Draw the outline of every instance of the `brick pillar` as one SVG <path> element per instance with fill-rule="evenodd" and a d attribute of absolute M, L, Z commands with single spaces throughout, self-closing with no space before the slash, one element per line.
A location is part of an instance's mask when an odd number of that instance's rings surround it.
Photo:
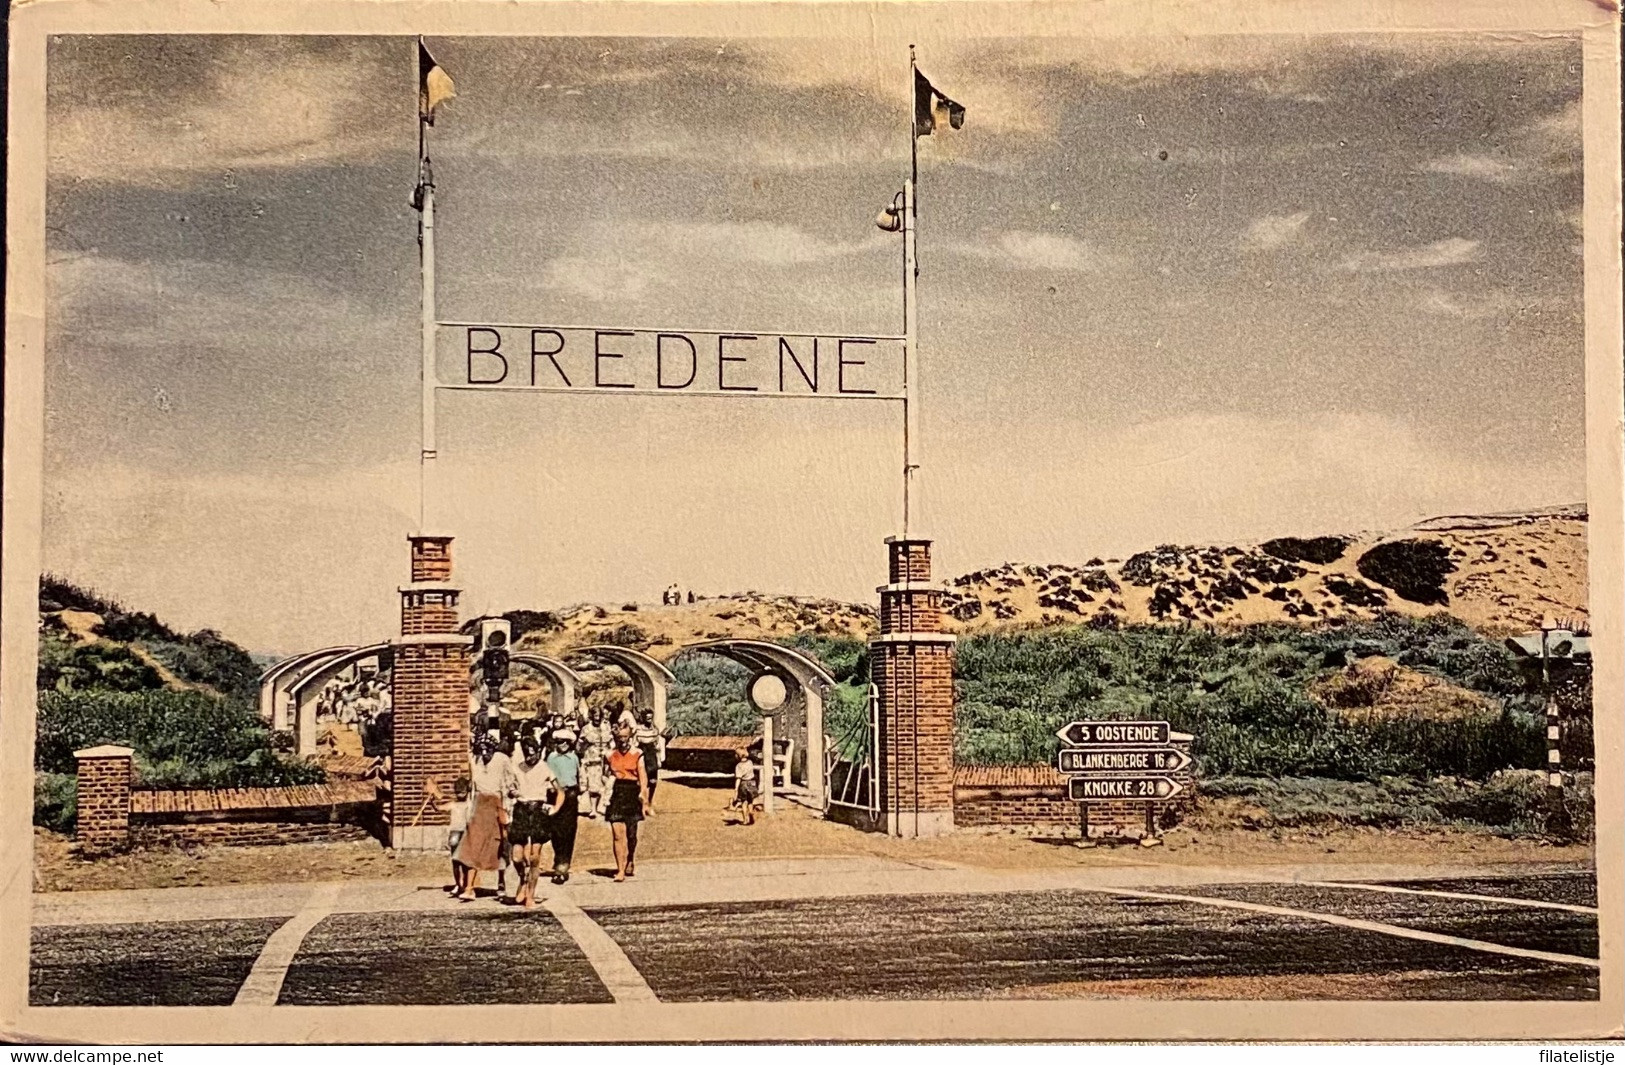
<path fill-rule="evenodd" d="M 123 849 L 129 845 L 129 823 L 131 800 L 133 752 L 129 747 L 104 745 L 74 752 L 77 763 L 77 812 L 76 837 L 82 854 L 88 856 L 100 855 Z"/>
<path fill-rule="evenodd" d="M 953 831 L 954 737 L 953 636 L 942 632 L 941 591 L 930 587 L 930 541 L 888 538 L 889 583 L 880 587 L 880 635 L 871 645 L 871 669 L 880 699 L 880 735 L 877 739 L 881 808 L 889 834 L 907 837 L 937 836 Z"/>
<path fill-rule="evenodd" d="M 469 770 L 469 659 L 472 637 L 457 635 L 459 590 L 451 584 L 451 536 L 411 535 L 411 584 L 401 587 L 401 635 L 395 646 L 391 681 L 394 728 L 392 775 L 391 846 L 404 850 L 443 850 L 446 844 L 449 814 L 426 805 L 426 780 L 435 779 L 448 797 L 454 781 Z"/>

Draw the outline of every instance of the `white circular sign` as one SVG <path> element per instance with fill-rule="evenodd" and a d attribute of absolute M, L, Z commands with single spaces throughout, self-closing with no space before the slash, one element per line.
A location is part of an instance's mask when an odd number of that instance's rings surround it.
<path fill-rule="evenodd" d="M 762 673 L 752 679 L 747 691 L 748 697 L 755 708 L 764 712 L 770 712 L 783 706 L 788 696 L 788 691 L 782 679 L 774 673 Z"/>

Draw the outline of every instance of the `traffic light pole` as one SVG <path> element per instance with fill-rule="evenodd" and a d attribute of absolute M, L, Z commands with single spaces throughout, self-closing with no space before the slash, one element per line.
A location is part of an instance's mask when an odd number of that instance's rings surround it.
<path fill-rule="evenodd" d="M 1550 657 L 1550 635 L 1553 630 L 1549 624 L 1543 624 L 1541 631 L 1541 668 L 1542 692 L 1545 703 L 1547 748 L 1547 785 L 1545 790 L 1548 832 L 1556 835 L 1567 836 L 1570 826 L 1564 799 L 1561 746 L 1562 726 L 1557 698 L 1551 682 Z"/>

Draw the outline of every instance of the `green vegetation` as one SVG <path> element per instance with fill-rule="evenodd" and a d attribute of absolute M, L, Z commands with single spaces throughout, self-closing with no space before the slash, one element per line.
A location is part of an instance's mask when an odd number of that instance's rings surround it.
<path fill-rule="evenodd" d="M 73 751 L 106 743 L 128 746 L 137 751 L 142 785 L 158 787 L 238 787 L 320 782 L 323 773 L 315 764 L 282 758 L 271 749 L 270 735 L 253 708 L 242 701 L 196 692 L 159 690 L 136 692 L 104 691 L 44 691 L 39 695 L 34 768 L 45 773 L 74 773 Z"/>
<path fill-rule="evenodd" d="M 1341 558 L 1350 542 L 1348 538 L 1336 536 L 1322 536 L 1308 539 L 1292 537 L 1277 538 L 1263 542 L 1259 548 L 1266 554 L 1286 562 L 1305 562 L 1321 565 L 1327 565 Z"/>
<path fill-rule="evenodd" d="M 50 628 L 41 633 L 37 685 L 41 691 L 104 690 L 131 692 L 160 688 L 164 685 L 157 672 L 124 645 L 111 643 L 80 644 Z"/>
<path fill-rule="evenodd" d="M 1511 652 L 1448 616 L 1414 619 L 1386 614 L 1374 620 L 1315 627 L 1270 624 L 1225 631 L 1163 626 L 1100 627 L 1072 626 L 988 633 L 962 638 L 957 647 L 958 761 L 968 764 L 1050 763 L 1055 758 L 1057 729 L 1073 718 L 1162 718 L 1191 735 L 1205 794 L 1239 794 L 1242 787 L 1291 823 L 1323 813 L 1357 824 L 1469 822 L 1517 832 L 1538 821 L 1538 793 L 1518 771 L 1539 769 L 1545 759 L 1544 716 Z M 1310 697 L 1310 689 L 1355 660 L 1378 655 L 1488 698 L 1476 713 L 1339 713 Z M 682 733 L 754 732 L 760 724 L 744 698 L 745 670 L 710 655 L 679 658 L 670 707 L 673 722 Z M 786 642 L 819 658 L 840 682 L 826 712 L 826 731 L 855 752 L 867 725 L 868 648 L 862 641 L 803 635 Z M 1567 703 L 1566 765 L 1589 766 L 1589 687 L 1584 698 Z M 1356 684 L 1340 690 L 1339 701 L 1360 703 Z"/>
<path fill-rule="evenodd" d="M 1056 730 L 1071 718 L 1157 718 L 1195 736 L 1194 750 L 1203 775 L 1310 776 L 1349 780 L 1448 774 L 1481 779 L 1498 769 L 1538 767 L 1544 754 L 1543 719 L 1535 713 L 1510 653 L 1450 618 L 1414 620 L 1391 616 L 1372 621 L 1311 629 L 1282 625 L 1261 625 L 1224 633 L 1190 628 L 1132 627 L 1116 631 L 1078 627 L 972 637 L 959 643 L 958 758 L 973 765 L 1046 762 L 1054 758 Z M 1440 720 L 1417 715 L 1347 721 L 1308 696 L 1310 684 L 1354 659 L 1379 654 L 1497 700 L 1497 713 Z"/>
<path fill-rule="evenodd" d="M 1449 600 L 1444 587 L 1445 578 L 1456 568 L 1449 551 L 1441 541 L 1430 539 L 1408 539 L 1381 543 L 1366 552 L 1356 561 L 1357 569 L 1366 579 L 1389 588 L 1402 598 L 1416 603 L 1445 605 Z"/>
<path fill-rule="evenodd" d="M 319 782 L 326 777 L 319 765 L 280 754 L 256 707 L 259 668 L 245 650 L 209 629 L 181 636 L 151 614 L 129 611 L 113 601 L 49 575 L 40 584 L 41 624 L 37 712 L 35 822 L 60 831 L 72 831 L 75 809 L 74 750 L 109 742 L 135 749 L 139 785 L 154 788 L 271 786 Z M 82 643 L 58 614 L 62 610 L 95 613 L 102 619 L 89 630 L 97 639 Z M 171 688 L 146 655 L 194 689 Z"/>
<path fill-rule="evenodd" d="M 1544 775 L 1534 770 L 1503 770 L 1480 782 L 1447 777 L 1428 780 L 1388 777 L 1373 781 L 1347 781 L 1297 777 L 1271 778 L 1223 777 L 1202 780 L 1204 798 L 1242 800 L 1241 823 L 1256 828 L 1301 828 L 1340 824 L 1384 828 L 1440 826 L 1487 827 L 1502 835 L 1539 835 L 1546 823 Z M 1593 777 L 1583 772 L 1565 792 L 1565 804 L 1578 838 L 1588 838 L 1593 831 Z"/>
<path fill-rule="evenodd" d="M 126 610 L 121 604 L 48 574 L 40 581 L 39 608 L 47 617 L 47 635 L 58 635 L 65 631 L 60 619 L 50 616 L 61 610 L 89 612 L 102 616 L 92 632 L 108 643 L 74 647 L 71 640 L 58 640 L 69 645 L 66 650 L 42 645 L 40 688 L 111 689 L 129 691 L 162 686 L 156 672 L 131 651 L 132 646 L 144 650 L 183 681 L 207 687 L 222 694 L 252 701 L 256 696 L 260 668 L 246 651 L 209 628 L 186 635 L 178 634 L 152 614 Z M 48 665 L 54 669 L 59 663 L 67 668 L 46 675 Z"/>

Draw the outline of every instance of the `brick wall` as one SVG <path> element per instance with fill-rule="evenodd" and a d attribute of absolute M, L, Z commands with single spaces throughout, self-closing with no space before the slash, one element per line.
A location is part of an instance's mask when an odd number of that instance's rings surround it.
<path fill-rule="evenodd" d="M 403 593 L 401 617 L 401 635 L 418 635 L 455 632 L 458 622 L 458 612 L 455 602 L 435 601 L 444 598 L 446 593 L 419 593 Z"/>
<path fill-rule="evenodd" d="M 888 540 L 889 554 L 889 583 L 896 584 L 907 582 L 929 582 L 931 569 L 930 560 L 930 540 Z"/>
<path fill-rule="evenodd" d="M 940 592 L 928 588 L 908 591 L 882 594 L 880 618 L 881 631 L 894 633 L 909 632 L 937 633 L 942 631 L 942 615 L 940 607 Z"/>
<path fill-rule="evenodd" d="M 339 822 L 231 821 L 226 822 L 143 824 L 139 822 L 132 826 L 132 839 L 139 845 L 280 845 L 317 842 L 339 842 L 371 838 L 373 832 L 367 824 Z"/>
<path fill-rule="evenodd" d="M 76 752 L 77 774 L 77 820 L 76 837 L 82 853 L 89 855 L 104 854 L 124 848 L 129 842 L 130 799 L 132 784 L 133 750 L 108 745 Z"/>
<path fill-rule="evenodd" d="M 881 588 L 881 636 L 871 644 L 871 671 L 880 699 L 880 732 L 877 745 L 881 808 L 889 830 L 898 835 L 933 835 L 954 827 L 954 703 L 952 638 L 941 634 L 940 589 L 896 586 L 930 581 L 930 542 L 894 540 L 888 542 L 889 584 Z"/>
<path fill-rule="evenodd" d="M 394 723 L 389 821 L 393 847 L 438 847 L 450 814 L 428 804 L 427 781 L 436 780 L 446 795 L 455 780 L 468 772 L 470 728 L 469 694 L 470 639 L 458 636 L 458 591 L 449 587 L 434 589 L 413 588 L 402 591 L 402 641 L 396 650 L 392 675 L 392 700 Z M 412 582 L 449 582 L 452 576 L 450 536 L 410 536 Z"/>
<path fill-rule="evenodd" d="M 469 651 L 466 645 L 442 644 L 406 644 L 397 649 L 392 680 L 392 703 L 394 714 L 394 747 L 392 761 L 392 781 L 394 805 L 390 820 L 397 827 L 416 825 L 447 825 L 449 813 L 425 806 L 426 780 L 436 778 L 446 792 L 459 776 L 467 775 L 469 758 Z"/>
<path fill-rule="evenodd" d="M 416 536 L 411 539 L 411 579 L 414 583 L 449 580 L 452 572 L 451 536 Z"/>
<path fill-rule="evenodd" d="M 1079 804 L 1068 798 L 1065 777 L 1049 765 L 1000 767 L 961 767 L 956 771 L 955 802 L 956 824 L 962 827 L 994 827 L 1036 831 L 1054 831 L 1075 834 L 1080 826 Z M 1148 803 L 1136 801 L 1114 801 L 1089 804 L 1090 836 L 1138 836 L 1144 832 Z M 1175 823 L 1194 806 L 1195 784 L 1187 773 L 1175 774 L 1187 789 L 1173 799 L 1150 804 L 1154 824 L 1162 829 Z"/>
<path fill-rule="evenodd" d="M 367 781 L 351 780 L 330 784 L 281 787 L 174 790 L 133 790 L 130 755 L 79 757 L 79 804 L 77 839 L 83 856 L 98 856 L 136 844 L 169 843 L 269 844 L 366 838 L 378 834 L 380 812 L 376 787 Z"/>

